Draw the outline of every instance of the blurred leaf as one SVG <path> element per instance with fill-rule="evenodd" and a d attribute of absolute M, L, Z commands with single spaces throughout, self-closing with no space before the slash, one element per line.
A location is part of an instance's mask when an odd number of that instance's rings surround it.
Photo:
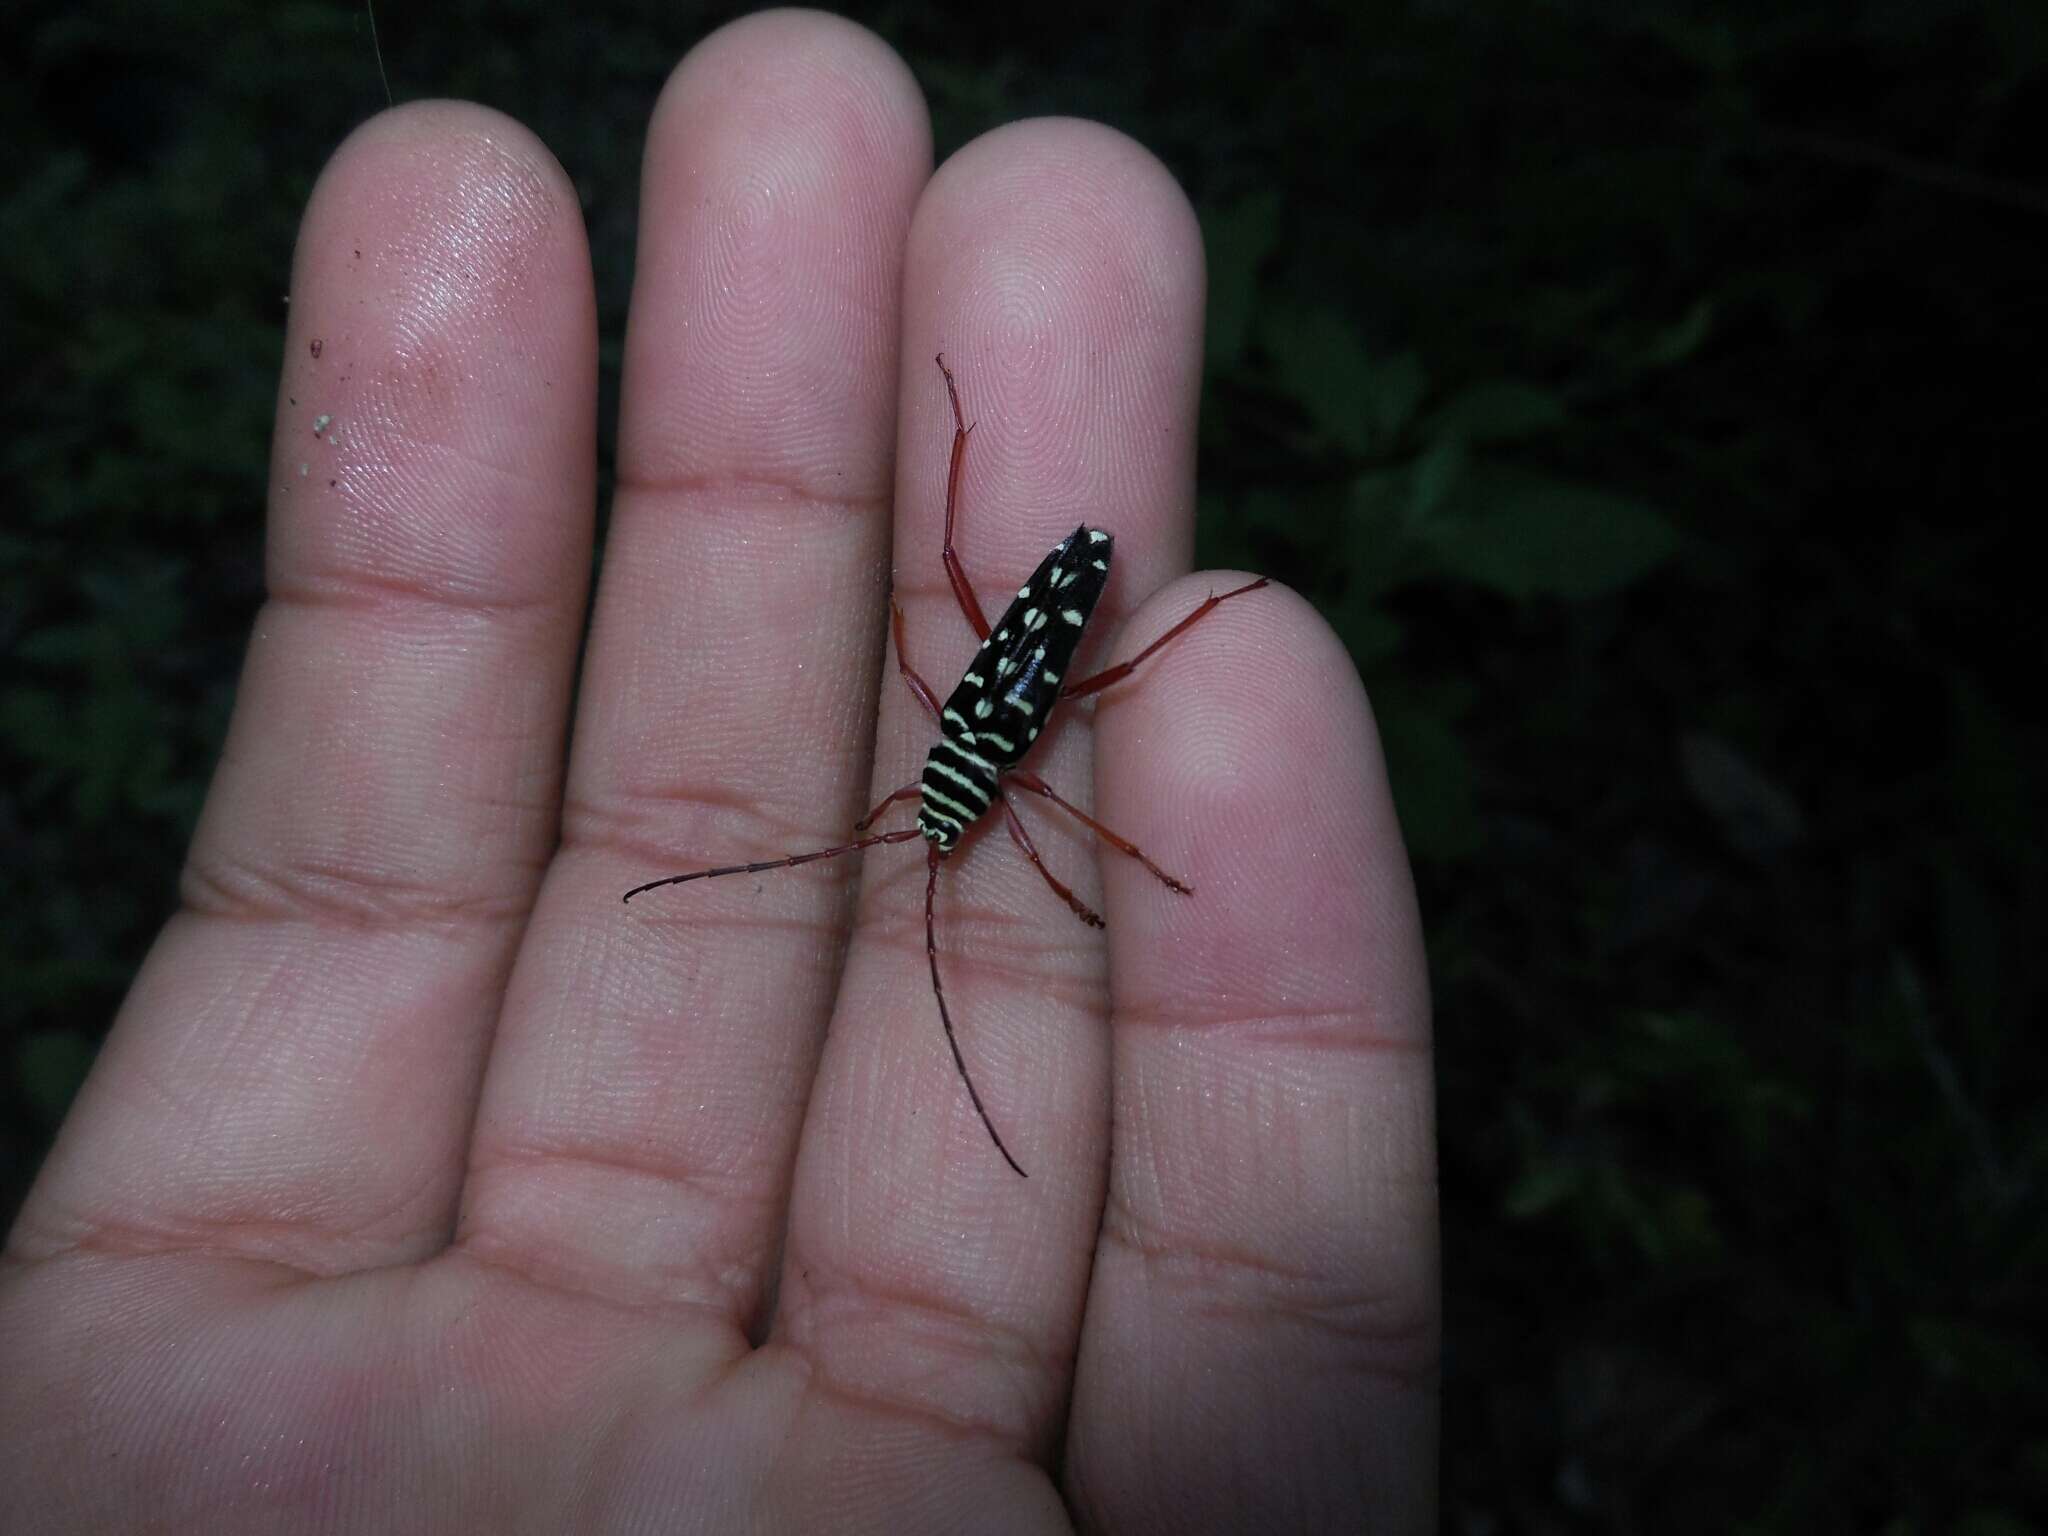
<path fill-rule="evenodd" d="M 1232 368 L 1241 360 L 1253 323 L 1259 269 L 1271 253 L 1278 238 L 1280 202 L 1278 191 L 1269 189 L 1241 202 L 1204 212 L 1202 219 L 1208 274 L 1206 341 L 1209 367 L 1220 371 Z"/>
<path fill-rule="evenodd" d="M 1375 599 L 1395 586 L 1406 566 L 1408 541 L 1403 522 L 1410 494 L 1406 471 L 1382 470 L 1359 475 L 1351 483 L 1346 507 L 1349 597 Z"/>
<path fill-rule="evenodd" d="M 1429 416 L 1424 432 L 1431 437 L 1459 437 L 1473 443 L 1501 442 L 1527 438 L 1559 428 L 1568 418 L 1563 402 L 1554 392 L 1515 380 L 1501 379 L 1470 385 L 1453 396 Z"/>
<path fill-rule="evenodd" d="M 1578 600 L 1619 590 L 1642 578 L 1677 552 L 1678 534 L 1663 514 L 1647 505 L 1586 487 L 1525 472 L 1476 468 L 1466 478 L 1457 514 L 1439 517 L 1419 529 L 1441 574 L 1475 583 L 1519 600 L 1543 595 Z"/>
<path fill-rule="evenodd" d="M 1951 847 L 1937 853 L 1935 867 L 1940 932 L 1950 1007 L 1957 1017 L 1973 1021 L 1996 1042 L 2001 1020 L 2011 1006 L 2002 953 L 2006 939 L 2007 914 L 1996 908 L 1983 882 Z"/>
<path fill-rule="evenodd" d="M 1363 672 L 1395 653 L 1403 637 L 1402 627 L 1384 607 L 1383 598 L 1398 584 L 1409 560 L 1409 545 L 1401 525 L 1407 493 L 1407 476 L 1403 471 L 1385 470 L 1358 476 L 1351 484 L 1346 507 L 1346 533 L 1342 544 L 1341 591 L 1329 613 L 1356 666 Z"/>
<path fill-rule="evenodd" d="M 1355 666 L 1362 672 L 1366 672 L 1397 654 L 1401 647 L 1405 632 L 1399 622 L 1379 609 L 1366 606 L 1357 611 L 1347 608 L 1341 611 L 1336 621 L 1339 633 Z"/>
<path fill-rule="evenodd" d="M 1652 10 L 1646 13 L 1644 21 L 1650 35 L 1662 42 L 1686 63 L 1713 74 L 1722 74 L 1734 67 L 1738 58 L 1734 29 L 1723 19 Z"/>
<path fill-rule="evenodd" d="M 1696 799 L 1713 815 L 1735 848 L 1752 857 L 1768 857 L 1798 842 L 1805 835 L 1805 820 L 1794 798 L 1726 741 L 1701 732 L 1687 732 L 1680 740 L 1680 760 L 1685 783 Z"/>
<path fill-rule="evenodd" d="M 1214 488 L 1206 488 L 1197 492 L 1196 523 L 1197 544 L 1195 561 L 1196 569 L 1253 569 L 1260 563 L 1260 556 L 1247 536 L 1248 518 L 1239 514 L 1240 501 Z"/>
<path fill-rule="evenodd" d="M 1994 858 L 2011 866 L 2034 857 L 2037 844 L 2030 831 L 2035 822 L 2034 797 L 2038 787 L 2014 726 L 1981 685 L 1966 675 L 1955 675 L 1948 679 L 1949 737 L 1946 772 L 1951 800 L 1976 840 Z"/>
<path fill-rule="evenodd" d="M 1723 1242 L 1714 1219 L 1712 1202 L 1703 1190 L 1688 1183 L 1658 1191 L 1656 1197 L 1638 1207 L 1635 1224 L 1638 1243 L 1645 1255 L 1655 1261 L 1667 1263 L 1703 1258 L 1719 1250 Z"/>
<path fill-rule="evenodd" d="M 1381 716 L 1381 737 L 1405 842 L 1413 858 L 1453 860 L 1471 855 L 1480 847 L 1479 821 L 1475 804 L 1475 776 L 1469 756 L 1447 720 L 1397 708 Z"/>
<path fill-rule="evenodd" d="M 1996 5 L 1985 8 L 1984 19 L 1994 40 L 1991 52 L 2002 79 L 2000 88 L 2007 88 L 2048 69 L 2048 8 L 2024 5 Z"/>
<path fill-rule="evenodd" d="M 15 647 L 15 654 L 21 660 L 48 666 L 81 666 L 105 647 L 106 637 L 103 631 L 77 624 L 51 626 L 24 636 Z"/>
<path fill-rule="evenodd" d="M 1347 451 L 1363 456 L 1373 444 L 1373 426 L 1366 404 L 1372 367 L 1362 343 L 1338 314 L 1288 308 L 1271 315 L 1262 325 L 1263 339 L 1282 384 L 1316 426 Z"/>
<path fill-rule="evenodd" d="M 1712 328 L 1714 305 L 1710 299 L 1702 298 L 1694 304 L 1680 320 L 1656 334 L 1642 352 L 1640 361 L 1653 368 L 1669 367 L 1687 359 L 1703 345 Z"/>
<path fill-rule="evenodd" d="M 1426 383 L 1419 360 L 1411 353 L 1372 355 L 1346 320 L 1336 311 L 1290 308 L 1276 312 L 1262 326 L 1262 336 L 1282 383 L 1316 425 L 1339 446 L 1358 457 L 1385 450 L 1409 423 Z"/>
<path fill-rule="evenodd" d="M 1966 1513 L 1944 1532 L 1944 1536 L 2041 1536 L 2042 1526 L 2035 1521 L 2011 1510 L 1977 1509 Z"/>
<path fill-rule="evenodd" d="M 1282 537 L 1292 537 L 1298 530 L 1300 519 L 1299 497 L 1289 492 L 1271 487 L 1257 487 L 1244 496 L 1241 505 L 1247 528 Z"/>
<path fill-rule="evenodd" d="M 1431 520 L 1464 480 L 1469 457 L 1465 439 L 1447 434 L 1434 440 L 1415 463 L 1412 473 L 1410 494 L 1407 498 L 1404 521 L 1411 528 Z"/>
<path fill-rule="evenodd" d="M 53 692 L 45 688 L 19 687 L 0 692 L 0 732 L 14 749 L 30 759 L 54 766 L 67 766 L 75 760 L 73 733 L 66 729 L 68 715 L 65 706 Z"/>
<path fill-rule="evenodd" d="M 1915 1317 L 1909 1324 L 1909 1336 L 1923 1370 L 1933 1377 L 1966 1380 L 1983 1389 L 2000 1392 L 2023 1392 L 2037 1397 L 2048 1388 L 2041 1349 L 2029 1340 L 1968 1317 L 1953 1315 Z"/>
<path fill-rule="evenodd" d="M 1530 1220 L 1546 1214 L 1575 1196 L 1583 1183 L 1583 1170 L 1578 1164 L 1563 1159 L 1551 1158 L 1525 1166 L 1507 1190 L 1502 1203 L 1502 1212 L 1513 1220 Z"/>
<path fill-rule="evenodd" d="M 1426 388 L 1426 376 L 1419 358 L 1409 351 L 1391 355 L 1379 361 L 1369 376 L 1367 397 L 1376 430 L 1382 443 L 1390 443 L 1407 427 Z"/>

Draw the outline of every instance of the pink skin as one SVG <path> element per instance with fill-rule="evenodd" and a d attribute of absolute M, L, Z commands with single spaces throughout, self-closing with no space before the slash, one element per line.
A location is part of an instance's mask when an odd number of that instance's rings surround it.
<path fill-rule="evenodd" d="M 951 421 L 931 354 L 946 350 L 973 420 L 958 536 L 988 611 L 1083 516 L 1115 530 L 1118 564 L 1082 662 L 1126 658 L 1233 574 L 1188 577 L 1203 269 L 1194 218 L 1160 165 L 1107 129 L 1047 120 L 990 133 L 932 175 L 925 108 L 903 65 L 868 33 L 813 13 L 768 13 L 719 31 L 677 69 L 651 124 L 612 530 L 565 778 L 560 767 L 592 533 L 596 333 L 586 244 L 567 177 L 519 126 L 470 105 L 424 104 L 380 116 L 342 146 L 314 194 L 298 249 L 272 476 L 267 603 L 183 893 L 11 1238 L 0 1280 L 0 1526 L 10 1530 L 1118 1529 L 1426 1529 L 1433 1523 L 1438 1314 L 1427 982 L 1411 888 L 1365 695 L 1322 621 L 1277 587 L 1225 606 L 1124 683 L 1066 711 L 1029 765 L 1195 887 L 1178 897 L 1032 795 L 1016 797 L 1046 861 L 1110 926 L 1084 928 L 993 826 L 950 859 L 939 886 L 939 943 L 964 1050 L 1028 1181 L 996 1157 L 953 1074 L 923 966 L 923 860 L 906 847 L 827 865 L 617 899 L 655 873 L 839 842 L 869 803 L 914 776 L 931 728 L 881 649 L 892 567 L 916 667 L 944 690 L 972 645 L 937 556 Z"/>

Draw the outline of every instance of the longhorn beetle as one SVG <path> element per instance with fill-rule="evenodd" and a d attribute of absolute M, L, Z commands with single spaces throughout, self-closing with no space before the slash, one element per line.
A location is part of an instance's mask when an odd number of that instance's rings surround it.
<path fill-rule="evenodd" d="M 1113 536 L 1083 523 L 1053 547 L 991 629 L 952 542 L 969 425 L 963 418 L 955 378 L 941 354 L 938 359 L 955 423 L 947 482 L 942 561 L 959 607 L 982 643 L 958 685 L 942 704 L 907 660 L 903 611 L 891 596 L 891 619 L 899 672 L 941 731 L 919 779 L 886 795 L 852 830 L 861 834 L 894 804 L 916 797 L 919 807 L 915 826 L 861 837 L 839 846 L 758 862 L 692 871 L 649 881 L 624 893 L 625 902 L 653 889 L 703 879 L 784 868 L 921 837 L 926 841 L 925 929 L 928 964 L 945 1037 L 972 1104 L 1005 1163 L 1020 1176 L 1027 1176 L 999 1136 L 967 1069 L 943 993 L 935 934 L 934 903 L 938 870 L 968 829 L 999 804 L 1012 840 L 1053 891 L 1086 924 L 1101 929 L 1105 921 L 1048 870 L 1003 790 L 1009 784 L 1052 802 L 1178 894 L 1193 895 L 1192 888 L 1161 869 L 1135 845 L 1060 796 L 1034 774 L 1019 767 L 1062 700 L 1089 696 L 1121 680 L 1223 602 L 1268 585 L 1262 578 L 1220 595 L 1213 594 L 1132 659 L 1075 682 L 1063 679 L 1108 578 Z"/>

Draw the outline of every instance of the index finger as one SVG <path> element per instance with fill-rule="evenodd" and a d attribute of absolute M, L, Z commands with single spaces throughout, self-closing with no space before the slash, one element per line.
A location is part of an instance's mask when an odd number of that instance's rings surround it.
<path fill-rule="evenodd" d="M 984 1429 L 995 1443 L 1027 1455 L 1046 1445 L 1059 1419 L 1093 1251 L 1108 1136 L 1103 937 L 1057 897 L 1010 841 L 998 806 L 959 841 L 940 878 L 908 849 L 875 853 L 806 1132 L 785 1257 L 777 1332 L 842 1394 Z M 1202 281 L 1199 228 L 1167 168 L 1131 140 L 1093 123 L 1042 119 L 994 130 L 949 159 L 920 202 L 910 241 L 897 571 L 910 662 L 943 694 L 974 671 L 977 644 L 941 562 L 952 410 L 932 355 L 943 347 L 972 430 L 953 533 L 986 619 L 996 626 L 1048 549 L 1082 522 L 1115 530 L 1114 564 L 1067 681 L 1089 671 L 1131 603 L 1185 563 L 1191 539 Z M 1085 809 L 1093 699 L 1033 717 L 1024 765 Z M 1095 846 L 1085 828 L 1033 797 L 1018 809 L 1050 870 L 1083 902 L 1098 906 Z M 917 775 L 935 729 L 919 703 L 893 681 L 883 699 L 876 798 Z M 1015 1174 L 970 1106 L 940 1017 L 933 967 L 940 973 L 962 1060 L 1026 1180 Z"/>
<path fill-rule="evenodd" d="M 19 1246 L 74 1244 L 82 1232 L 146 1232 L 150 1243 L 236 1244 L 324 1271 L 398 1262 L 440 1247 L 461 1185 L 462 1151 L 501 990 L 554 834 L 561 742 L 587 577 L 595 471 L 595 311 L 586 243 L 571 182 L 530 132 L 486 108 L 448 102 L 414 104 L 373 118 L 338 149 L 310 199 L 298 244 L 272 463 L 264 607 L 252 633 L 231 727 L 183 877 L 183 904 L 151 952 L 14 1238 Z"/>

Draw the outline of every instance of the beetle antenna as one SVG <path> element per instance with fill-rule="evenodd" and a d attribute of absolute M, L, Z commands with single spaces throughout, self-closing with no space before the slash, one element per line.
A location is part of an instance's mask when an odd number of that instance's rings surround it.
<path fill-rule="evenodd" d="M 960 1049 L 944 996 L 938 966 L 938 956 L 935 937 L 934 907 L 936 883 L 940 862 L 940 855 L 936 844 L 928 844 L 928 873 L 925 909 L 928 957 L 935 997 L 938 1003 L 945 1035 L 959 1074 L 968 1091 L 972 1103 L 1000 1155 L 1020 1177 L 1029 1177 L 1008 1150 L 994 1126 L 972 1081 Z"/>
<path fill-rule="evenodd" d="M 687 872 L 650 881 L 625 892 L 621 901 L 629 902 L 636 896 L 655 889 L 701 879 L 773 870 L 831 858 L 880 844 L 900 843 L 922 835 L 917 827 L 911 827 L 871 836 L 846 844 L 773 860 Z"/>

